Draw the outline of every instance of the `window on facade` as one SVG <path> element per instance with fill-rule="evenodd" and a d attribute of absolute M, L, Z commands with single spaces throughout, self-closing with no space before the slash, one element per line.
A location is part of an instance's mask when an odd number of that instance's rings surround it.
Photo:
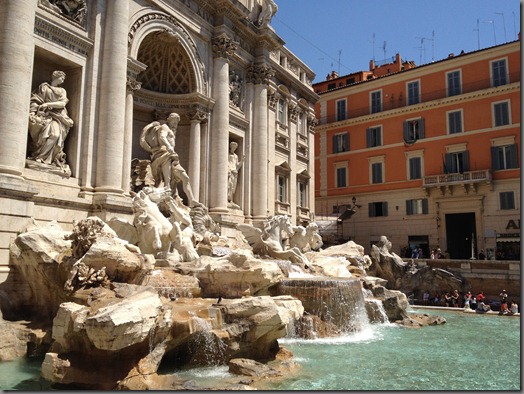
<path fill-rule="evenodd" d="M 336 103 L 336 117 L 337 121 L 341 121 L 346 119 L 346 100 L 344 99 L 342 100 L 338 100 Z"/>
<path fill-rule="evenodd" d="M 330 83 L 327 88 L 328 90 L 335 89 L 336 87 L 336 83 Z"/>
<path fill-rule="evenodd" d="M 306 207 L 308 206 L 307 201 L 307 182 L 303 181 L 299 181 L 298 184 L 298 205 L 301 207 Z"/>
<path fill-rule="evenodd" d="M 507 60 L 503 59 L 502 60 L 494 61 L 491 63 L 492 73 L 492 77 L 493 87 L 499 86 L 507 84 L 507 78 L 506 61 Z"/>
<path fill-rule="evenodd" d="M 406 200 L 406 211 L 407 215 L 424 214 L 428 214 L 428 199 L 409 199 L 411 200 Z"/>
<path fill-rule="evenodd" d="M 373 147 L 380 146 L 382 145 L 382 129 L 379 125 L 378 127 L 372 127 L 367 129 L 366 136 L 367 148 Z"/>
<path fill-rule="evenodd" d="M 410 158 L 409 159 L 409 179 L 412 180 L 417 179 L 421 179 L 422 177 L 422 159 L 419 157 L 412 157 Z"/>
<path fill-rule="evenodd" d="M 306 136 L 307 134 L 307 124 L 306 115 L 304 114 L 300 114 L 298 117 L 298 131 L 300 135 Z"/>
<path fill-rule="evenodd" d="M 444 166 L 445 164 L 444 173 L 461 173 L 469 171 L 469 151 L 463 151 L 461 152 L 457 152 L 447 153 L 445 157 L 445 161 Z"/>
<path fill-rule="evenodd" d="M 447 84 L 448 96 L 460 95 L 461 93 L 461 84 L 460 71 L 455 71 L 447 74 Z"/>
<path fill-rule="evenodd" d="M 283 99 L 279 99 L 278 102 L 277 116 L 277 120 L 284 125 L 287 124 L 286 119 L 285 104 L 285 100 Z"/>
<path fill-rule="evenodd" d="M 407 101 L 407 105 L 411 105 L 418 104 L 420 101 L 420 92 L 419 83 L 418 81 L 414 81 L 407 84 L 407 90 L 408 94 Z"/>
<path fill-rule="evenodd" d="M 287 177 L 283 175 L 279 174 L 278 176 L 277 174 L 277 199 L 278 201 L 283 203 L 287 203 Z"/>
<path fill-rule="evenodd" d="M 338 153 L 345 152 L 349 151 L 349 133 L 345 133 L 339 134 L 335 134 L 333 137 L 333 153 Z"/>
<path fill-rule="evenodd" d="M 346 167 L 340 167 L 336 168 L 336 187 L 338 188 L 342 188 L 347 186 L 347 171 Z"/>
<path fill-rule="evenodd" d="M 368 216 L 371 217 L 388 216 L 387 202 L 370 202 L 372 203 L 368 203 Z"/>
<path fill-rule="evenodd" d="M 371 166 L 371 182 L 372 184 L 376 184 L 383 183 L 383 163 L 379 162 L 380 163 L 372 163 Z"/>
<path fill-rule="evenodd" d="M 347 80 L 346 78 L 346 83 L 347 85 L 351 84 L 355 82 L 355 78 L 348 78 Z"/>
<path fill-rule="evenodd" d="M 462 111 L 454 111 L 448 113 L 448 128 L 449 134 L 461 133 L 463 131 L 462 124 Z"/>
<path fill-rule="evenodd" d="M 375 92 L 371 92 L 371 113 L 377 113 L 382 111 L 381 91 L 377 91 Z"/>
<path fill-rule="evenodd" d="M 502 103 L 497 103 L 493 105 L 494 118 L 494 122 L 496 127 L 510 124 L 509 117 L 509 106 L 508 102 L 500 102 Z"/>
<path fill-rule="evenodd" d="M 501 192 L 499 193 L 500 203 L 500 209 L 505 210 L 511 209 L 515 209 L 515 201 L 514 194 L 513 190 L 508 192 Z"/>
<path fill-rule="evenodd" d="M 414 142 L 425 137 L 425 131 L 424 118 L 418 119 L 405 121 L 403 126 L 404 130 L 404 141 L 407 143 Z"/>
<path fill-rule="evenodd" d="M 507 169 L 518 168 L 518 149 L 516 144 L 510 144 L 512 145 L 499 146 L 491 147 L 492 169 L 495 170 L 502 170 Z"/>

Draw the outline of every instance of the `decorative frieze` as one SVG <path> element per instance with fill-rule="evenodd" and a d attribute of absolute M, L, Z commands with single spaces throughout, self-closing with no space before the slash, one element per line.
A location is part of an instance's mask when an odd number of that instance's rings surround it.
<path fill-rule="evenodd" d="M 72 34 L 68 31 L 44 19 L 37 14 L 35 18 L 34 30 L 34 34 L 61 46 L 62 47 L 82 55 L 86 57 L 93 46 L 92 41 L 86 38 Z"/>
<path fill-rule="evenodd" d="M 80 26 L 85 27 L 86 18 L 87 12 L 87 7 L 86 0 L 77 0 L 73 1 L 67 0 L 39 0 L 39 5 L 66 18 L 79 24 Z"/>
<path fill-rule="evenodd" d="M 226 59 L 234 54 L 238 47 L 238 43 L 232 39 L 232 38 L 225 34 L 220 34 L 212 39 L 212 47 L 213 53 L 215 57 L 221 57 Z"/>

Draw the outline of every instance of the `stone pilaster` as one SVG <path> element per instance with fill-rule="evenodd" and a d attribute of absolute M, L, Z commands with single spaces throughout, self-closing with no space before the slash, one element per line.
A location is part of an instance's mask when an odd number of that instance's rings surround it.
<path fill-rule="evenodd" d="M 214 70 L 213 75 L 213 96 L 215 103 L 213 110 L 212 125 L 212 131 L 210 135 L 210 179 L 209 202 L 210 212 L 217 213 L 228 213 L 227 202 L 228 155 L 229 133 L 229 68 L 228 57 L 234 53 L 239 44 L 225 34 L 221 34 L 214 38 L 212 43 L 214 58 L 213 66 Z"/>
<path fill-rule="evenodd" d="M 268 103 L 268 85 L 270 78 L 274 75 L 274 71 L 266 64 L 262 63 L 251 67 L 248 73 L 248 77 L 254 85 L 253 110 L 253 130 L 252 159 L 252 177 L 253 181 L 252 188 L 253 203 L 252 207 L 253 221 L 264 221 L 267 217 L 267 211 L 268 197 L 267 192 L 268 170 L 267 166 L 268 160 L 268 125 L 267 121 Z"/>
<path fill-rule="evenodd" d="M 2 119 L 2 125 L 0 129 L 0 174 L 6 174 L 16 176 L 21 175 L 25 164 L 28 133 L 28 125 L 29 103 L 31 92 L 32 69 L 34 56 L 34 44 L 33 33 L 37 0 L 3 1 L 0 8 L 0 21 L 2 21 L 2 35 L 0 35 L 0 53 L 4 54 L 0 60 L 0 119 Z"/>
<path fill-rule="evenodd" d="M 124 151 L 124 146 L 126 118 L 126 91 L 127 69 L 127 41 L 129 10 L 129 1 L 108 1 L 107 10 L 104 26 L 104 33 L 100 87 L 100 101 L 99 108 L 97 156 L 95 192 L 102 193 L 113 193 L 122 194 Z"/>
<path fill-rule="evenodd" d="M 198 201 L 200 201 L 200 178 L 201 156 L 201 124 L 207 117 L 207 113 L 197 108 L 196 108 L 189 112 L 190 122 L 190 144 L 189 163 L 188 174 L 190 178 L 190 183 L 194 197 Z"/>
<path fill-rule="evenodd" d="M 132 146 L 133 140 L 133 95 L 135 91 L 141 88 L 141 83 L 135 79 L 127 77 L 126 96 L 125 119 L 124 151 L 122 175 L 122 188 L 125 193 L 129 193 L 130 189 L 131 167 Z"/>

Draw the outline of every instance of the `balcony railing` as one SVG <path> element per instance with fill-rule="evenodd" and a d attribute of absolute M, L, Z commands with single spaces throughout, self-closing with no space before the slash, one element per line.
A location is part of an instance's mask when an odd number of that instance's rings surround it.
<path fill-rule="evenodd" d="M 399 92 L 389 91 L 386 84 L 383 89 L 382 104 L 382 110 L 377 113 L 408 106 L 405 92 Z M 370 104 L 364 107 L 355 108 L 350 106 L 342 117 L 334 114 L 319 118 L 319 124 L 327 124 L 368 115 L 372 113 Z M 461 85 L 461 93 L 457 96 L 494 87 L 490 79 L 485 79 Z M 428 92 L 424 92 L 420 95 L 420 99 L 417 104 L 433 101 L 449 97 L 447 89 L 441 89 Z M 520 73 L 509 74 L 509 82 L 506 84 L 520 82 Z"/>
<path fill-rule="evenodd" d="M 472 171 L 460 173 L 444 174 L 435 175 L 429 176 L 425 176 L 423 180 L 423 186 L 427 187 L 434 186 L 445 186 L 451 184 L 477 183 L 485 181 L 490 183 L 491 179 L 491 170 L 478 170 L 476 171 Z"/>

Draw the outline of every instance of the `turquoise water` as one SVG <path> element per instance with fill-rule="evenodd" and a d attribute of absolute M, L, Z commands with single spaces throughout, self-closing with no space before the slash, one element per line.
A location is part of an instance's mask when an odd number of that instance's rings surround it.
<path fill-rule="evenodd" d="M 278 342 L 293 352 L 294 359 L 302 366 L 296 375 L 278 382 L 268 384 L 267 390 L 520 390 L 520 317 L 514 317 L 467 314 L 459 312 L 418 310 L 420 312 L 439 315 L 446 318 L 447 324 L 416 329 L 387 324 L 373 325 L 364 331 L 354 335 L 332 339 L 307 340 L 291 339 L 282 339 Z M 38 378 L 40 364 L 36 360 L 32 362 L 0 362 L 0 389 L 40 390 L 44 388 Z M 197 388 L 200 383 L 224 379 L 230 376 L 225 366 L 175 372 L 179 377 L 192 380 Z"/>

